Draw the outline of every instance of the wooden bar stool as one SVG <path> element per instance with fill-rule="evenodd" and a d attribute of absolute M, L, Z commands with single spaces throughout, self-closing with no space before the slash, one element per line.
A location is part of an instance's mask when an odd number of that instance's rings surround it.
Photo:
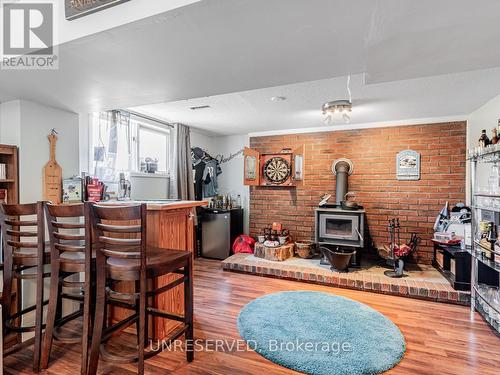
<path fill-rule="evenodd" d="M 82 347 L 81 366 L 81 375 L 86 374 L 88 357 L 89 329 L 90 325 L 92 293 L 91 294 L 92 278 L 91 270 L 92 262 L 92 255 L 86 253 L 85 238 L 84 208 L 84 204 L 60 205 L 54 205 L 47 202 L 45 209 L 50 240 L 51 268 L 51 276 L 50 293 L 45 332 L 41 358 L 41 369 L 47 369 L 52 347 L 53 339 L 65 343 L 81 343 Z M 68 336 L 64 337 L 57 329 L 83 315 L 83 323 L 81 335 Z M 61 317 L 62 299 L 77 301 L 81 303 L 80 309 L 64 317 Z M 63 293 L 63 287 L 69 291 Z"/>
<path fill-rule="evenodd" d="M 3 239 L 3 247 L 4 263 L 2 305 L 3 309 L 4 338 L 8 332 L 33 332 L 34 336 L 32 339 L 16 344 L 4 352 L 4 357 L 32 343 L 34 344 L 33 363 L 33 370 L 38 373 L 40 362 L 40 355 L 43 325 L 43 307 L 47 302 L 43 300 L 43 292 L 44 278 L 50 276 L 50 272 L 46 266 L 49 260 L 49 254 L 46 250 L 44 240 L 45 232 L 43 202 L 15 205 L 1 204 L 0 209 L 0 222 Z M 18 301 L 17 311 L 13 313 L 11 295 L 13 283 L 17 281 L 18 293 L 20 293 L 22 280 L 34 280 L 36 284 L 36 297 L 35 305 L 22 309 L 20 295 Z M 21 317 L 35 310 L 35 326 L 21 326 Z"/>
<path fill-rule="evenodd" d="M 138 361 L 138 374 L 144 374 L 144 360 L 160 353 L 168 345 L 158 345 L 157 349 L 144 350 L 148 339 L 147 322 L 150 315 L 183 322 L 164 342 L 170 342 L 185 334 L 187 360 L 192 361 L 194 357 L 193 346 L 193 298 L 192 281 L 193 267 L 192 252 L 168 250 L 147 246 L 147 210 L 145 204 L 129 206 L 101 206 L 86 202 L 85 217 L 91 228 L 87 227 L 86 236 L 86 245 L 96 252 L 96 306 L 88 373 L 92 375 L 96 374 L 100 352 L 103 359 L 110 362 L 123 363 Z M 114 300 L 129 300 L 135 304 L 135 312 L 125 320 L 136 323 L 138 334 L 138 355 L 124 357 L 123 355 L 109 353 L 104 345 L 112 332 L 119 328 L 119 323 L 105 329 L 105 318 L 106 304 Z M 184 284 L 185 311 L 184 316 L 178 316 L 147 305 L 147 298 L 152 299 L 182 283 Z M 148 280 L 172 273 L 182 274 L 182 277 L 162 287 L 148 291 Z M 113 282 L 134 281 L 138 287 L 135 293 L 120 293 L 112 289 Z M 94 238 L 94 243 L 89 239 Z"/>

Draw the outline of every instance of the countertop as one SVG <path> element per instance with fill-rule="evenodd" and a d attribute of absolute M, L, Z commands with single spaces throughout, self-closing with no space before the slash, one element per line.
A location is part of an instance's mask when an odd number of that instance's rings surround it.
<path fill-rule="evenodd" d="M 99 202 L 98 205 L 129 205 L 147 203 L 147 209 L 152 211 L 165 210 L 172 210 L 188 208 L 201 207 L 209 205 L 207 201 L 197 201 L 175 200 L 127 200 L 113 200 L 111 201 Z"/>

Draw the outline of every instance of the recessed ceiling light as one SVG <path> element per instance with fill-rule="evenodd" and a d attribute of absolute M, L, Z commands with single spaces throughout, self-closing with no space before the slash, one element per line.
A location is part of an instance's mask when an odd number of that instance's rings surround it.
<path fill-rule="evenodd" d="M 283 96 L 275 96 L 271 98 L 271 101 L 275 102 L 279 102 L 287 100 L 287 98 Z"/>
<path fill-rule="evenodd" d="M 195 110 L 208 109 L 212 107 L 208 105 L 201 105 L 203 106 L 198 106 L 190 107 L 191 110 Z"/>

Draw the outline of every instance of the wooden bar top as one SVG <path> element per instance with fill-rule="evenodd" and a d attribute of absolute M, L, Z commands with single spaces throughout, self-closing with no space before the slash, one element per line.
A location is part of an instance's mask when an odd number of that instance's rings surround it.
<path fill-rule="evenodd" d="M 109 201 L 98 202 L 97 204 L 102 205 L 127 205 L 147 203 L 147 209 L 151 211 L 164 211 L 181 209 L 208 206 L 208 201 L 197 201 L 175 200 L 127 200 L 129 201 L 121 200 L 113 200 Z"/>

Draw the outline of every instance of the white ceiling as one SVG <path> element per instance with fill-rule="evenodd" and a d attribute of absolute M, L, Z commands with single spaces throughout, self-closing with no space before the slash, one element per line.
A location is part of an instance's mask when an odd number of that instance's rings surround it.
<path fill-rule="evenodd" d="M 346 98 L 346 77 L 339 77 L 330 79 L 321 80 L 201 98 L 136 107 L 132 110 L 161 118 L 168 121 L 179 122 L 217 134 L 242 134 L 276 130 L 284 130 L 325 126 L 320 104 L 329 100 Z M 500 68 L 485 70 L 374 84 L 364 84 L 363 74 L 351 76 L 351 85 L 353 107 L 351 125 L 378 122 L 390 122 L 409 119 L 436 118 L 467 115 L 496 95 L 500 94 Z M 270 99 L 275 96 L 285 96 L 287 101 L 275 102 Z M 209 105 L 210 109 L 191 110 L 190 107 Z"/>
<path fill-rule="evenodd" d="M 500 11 L 500 0 L 486 0 L 388 0 L 203 0 L 194 4 L 60 45 L 59 71 L 0 71 L 0 101 L 23 98 L 76 112 L 83 112 L 169 102 L 245 91 L 365 73 L 368 83 L 381 83 L 407 79 L 498 67 L 500 62 L 498 15 Z M 466 75 L 465 82 L 446 82 L 447 91 L 438 82 L 424 81 L 413 88 L 402 84 L 400 97 L 392 96 L 394 86 L 353 86 L 354 100 L 369 99 L 370 103 L 385 103 L 383 107 L 372 108 L 371 120 L 413 114 L 423 117 L 425 112 L 446 113 L 477 104 L 480 98 L 488 98 L 500 92 L 495 86 L 496 78 L 472 72 L 483 77 L 477 82 Z M 227 98 L 226 108 L 234 108 L 234 102 L 255 115 L 249 125 L 262 128 L 291 126 L 268 102 L 269 93 L 244 93 Z M 291 86 L 290 100 L 280 105 L 312 111 L 344 88 L 343 79 L 305 84 L 301 93 Z M 454 90 L 453 84 L 465 90 L 473 90 L 474 96 Z M 424 87 L 435 88 L 444 95 L 440 97 Z M 217 130 L 225 133 L 235 131 L 231 128 Z M 413 99 L 417 95 L 424 96 L 420 102 Z M 388 116 L 388 108 L 394 113 Z"/>

